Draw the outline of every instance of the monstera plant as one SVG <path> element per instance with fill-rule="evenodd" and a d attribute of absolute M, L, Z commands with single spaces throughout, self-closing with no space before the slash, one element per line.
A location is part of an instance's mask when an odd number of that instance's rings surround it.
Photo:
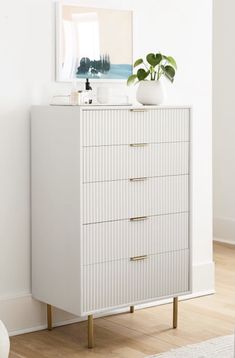
<path fill-rule="evenodd" d="M 140 58 L 136 60 L 133 66 L 134 68 L 138 68 L 136 73 L 128 77 L 127 84 L 129 85 L 134 84 L 140 82 L 139 87 L 137 91 L 137 99 L 140 103 L 145 104 L 160 104 L 164 101 L 165 97 L 165 93 L 163 85 L 160 80 L 162 76 L 164 76 L 173 83 L 177 69 L 177 65 L 175 59 L 171 56 L 167 56 L 160 53 L 149 53 L 146 57 L 146 59 Z"/>

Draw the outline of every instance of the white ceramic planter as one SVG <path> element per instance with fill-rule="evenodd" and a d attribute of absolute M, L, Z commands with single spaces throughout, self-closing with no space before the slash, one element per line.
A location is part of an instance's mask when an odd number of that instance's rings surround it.
<path fill-rule="evenodd" d="M 137 101 L 144 105 L 159 105 L 163 103 L 164 103 L 166 97 L 165 90 L 163 83 L 160 81 L 141 81 L 137 90 L 137 95 L 136 93 Z"/>

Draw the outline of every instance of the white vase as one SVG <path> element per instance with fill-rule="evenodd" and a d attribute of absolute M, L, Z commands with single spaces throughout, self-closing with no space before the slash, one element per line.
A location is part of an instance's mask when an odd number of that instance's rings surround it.
<path fill-rule="evenodd" d="M 160 81 L 150 81 L 144 80 L 146 81 L 140 81 L 136 96 L 137 97 L 137 101 L 144 105 L 159 105 L 163 103 L 164 103 L 166 97 L 165 90 L 163 83 Z"/>

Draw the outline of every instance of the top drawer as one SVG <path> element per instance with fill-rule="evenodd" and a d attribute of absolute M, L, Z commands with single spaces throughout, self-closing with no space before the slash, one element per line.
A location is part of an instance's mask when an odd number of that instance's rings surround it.
<path fill-rule="evenodd" d="M 154 109 L 139 110 L 127 109 L 85 109 L 82 113 L 82 123 L 83 145 L 84 146 L 117 145 L 121 144 L 140 143 L 153 143 L 172 142 L 189 141 L 190 109 L 188 108 L 156 108 Z"/>

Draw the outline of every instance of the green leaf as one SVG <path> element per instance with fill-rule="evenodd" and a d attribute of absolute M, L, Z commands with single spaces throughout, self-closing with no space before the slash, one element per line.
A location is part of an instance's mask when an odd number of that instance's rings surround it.
<path fill-rule="evenodd" d="M 158 65 L 162 60 L 163 58 L 161 54 L 159 53 L 155 55 L 156 59 L 157 62 L 158 60 Z"/>
<path fill-rule="evenodd" d="M 129 86 L 133 84 L 137 78 L 137 75 L 135 74 L 131 75 L 130 75 L 127 80 L 127 85 Z"/>
<path fill-rule="evenodd" d="M 145 71 L 145 70 L 141 68 L 141 69 L 138 70 L 137 73 L 138 80 L 141 81 L 146 79 L 150 73 L 150 71 Z"/>
<path fill-rule="evenodd" d="M 162 64 L 161 68 L 164 73 L 165 76 L 172 82 L 174 81 L 175 71 L 173 67 L 168 65 L 167 66 L 163 66 Z"/>
<path fill-rule="evenodd" d="M 170 56 L 169 56 L 167 57 L 166 57 L 168 61 L 174 68 L 175 69 L 177 69 L 177 64 L 174 58 Z"/>
<path fill-rule="evenodd" d="M 160 54 L 156 54 L 156 55 L 152 53 L 151 53 L 147 55 L 146 58 L 147 62 L 152 66 L 155 67 L 160 63 L 162 59 L 162 55 Z"/>
<path fill-rule="evenodd" d="M 140 58 L 136 60 L 133 66 L 136 67 L 143 63 L 143 59 Z"/>
<path fill-rule="evenodd" d="M 175 69 L 171 66 L 167 65 L 166 67 L 165 65 L 165 72 L 173 79 L 175 75 Z"/>

